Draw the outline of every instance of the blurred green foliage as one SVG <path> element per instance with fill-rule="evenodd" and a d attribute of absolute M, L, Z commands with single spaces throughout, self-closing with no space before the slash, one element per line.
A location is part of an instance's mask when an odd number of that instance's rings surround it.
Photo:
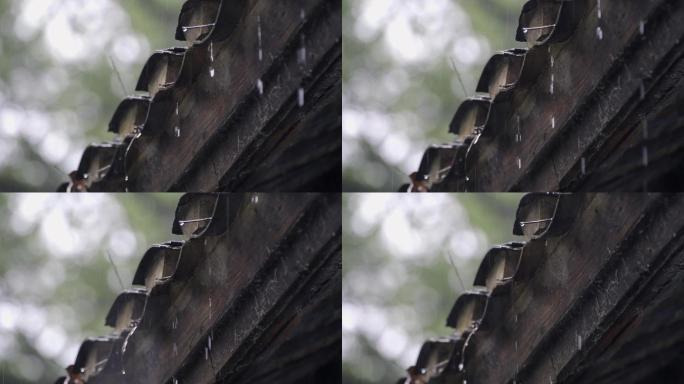
<path fill-rule="evenodd" d="M 66 181 L 66 174 L 76 168 L 85 147 L 92 142 L 113 141 L 115 136 L 107 132 L 107 126 L 114 111 L 126 93 L 132 93 L 143 64 L 153 51 L 181 44 L 174 41 L 176 23 L 182 0 L 107 0 L 99 1 L 77 0 L 0 0 L 0 191 L 54 191 L 61 182 Z M 63 58 L 83 49 L 87 50 L 84 57 Z M 112 61 L 123 79 L 125 92 L 112 67 Z"/>
<path fill-rule="evenodd" d="M 457 107 L 465 97 L 473 95 L 483 66 L 495 51 L 522 46 L 514 40 L 517 20 L 524 0 L 434 0 L 429 2 L 389 0 L 385 1 L 343 0 L 343 98 L 345 119 L 343 125 L 343 186 L 345 191 L 396 191 L 401 184 L 408 181 L 407 175 L 417 169 L 420 157 L 429 144 L 454 141 L 454 137 L 448 133 L 448 125 Z M 419 53 L 427 53 L 428 57 L 421 57 Z"/>
<path fill-rule="evenodd" d="M 77 350 L 84 338 L 107 335 L 113 331 L 104 325 L 105 316 L 121 288 L 109 256 L 113 260 L 126 288 L 130 287 L 134 273 L 145 251 L 153 244 L 178 239 L 170 232 L 175 208 L 180 195 L 175 194 L 103 194 L 81 195 L 35 194 L 0 194 L 0 216 L 5 219 L 0 224 L 0 243 L 3 249 L 0 259 L 0 370 L 4 384 L 51 383 L 62 374 L 67 363 L 74 361 Z"/>
<path fill-rule="evenodd" d="M 470 289 L 477 269 L 486 251 L 492 246 L 517 239 L 511 233 L 517 205 L 521 194 L 344 194 L 343 203 L 343 382 L 352 384 L 381 383 L 392 383 L 405 374 L 405 369 L 414 364 L 419 348 L 427 338 L 449 335 L 452 331 L 445 326 L 446 317 L 458 295 L 465 289 Z"/>

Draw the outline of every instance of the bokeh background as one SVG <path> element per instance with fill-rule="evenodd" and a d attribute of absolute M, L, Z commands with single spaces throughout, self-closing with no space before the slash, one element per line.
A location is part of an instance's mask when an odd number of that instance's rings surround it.
<path fill-rule="evenodd" d="M 519 15 L 524 0 L 343 0 L 343 186 L 345 191 L 396 191 L 400 185 L 409 181 L 407 175 L 417 169 L 422 155 L 429 144 L 454 141 L 454 137 L 448 133 L 448 125 L 460 102 L 467 96 L 473 95 L 482 69 L 487 60 L 498 50 L 524 46 L 514 40 Z"/>
<path fill-rule="evenodd" d="M 445 326 L 446 318 L 457 297 L 463 290 L 472 288 L 475 273 L 485 253 L 491 246 L 518 239 L 511 234 L 515 213 L 521 194 L 401 194 L 368 193 L 343 195 L 343 382 L 347 384 L 392 383 L 405 374 L 405 369 L 414 364 L 422 343 L 429 338 L 449 335 L 453 330 Z"/>
<path fill-rule="evenodd" d="M 90 194 L 86 195 L 32 194 L 0 194 L 0 331 L 0 382 L 4 384 L 52 383 L 64 373 L 64 368 L 75 360 L 80 344 L 86 337 L 108 335 L 112 330 L 104 325 L 106 315 L 114 300 L 122 288 L 107 254 L 109 254 L 125 286 L 130 287 L 135 270 L 145 251 L 153 244 L 179 239 L 170 232 L 179 194 Z"/>
<path fill-rule="evenodd" d="M 0 191 L 54 191 L 70 171 L 76 169 L 83 151 L 89 143 L 111 140 L 115 137 L 107 131 L 107 125 L 116 107 L 124 96 L 132 94 L 143 65 L 153 51 L 178 45 L 173 39 L 178 16 L 183 0 L 0 0 Z M 123 81 L 118 80 L 117 70 Z"/>

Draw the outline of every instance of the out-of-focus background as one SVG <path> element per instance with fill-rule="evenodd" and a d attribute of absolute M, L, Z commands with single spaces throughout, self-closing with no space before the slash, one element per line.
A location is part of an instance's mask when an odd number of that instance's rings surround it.
<path fill-rule="evenodd" d="M 448 133 L 448 125 L 460 102 L 467 96 L 473 95 L 482 69 L 487 60 L 498 50 L 523 46 L 514 40 L 517 23 L 524 0 L 343 0 L 343 187 L 345 191 L 396 191 L 402 183 L 408 182 L 407 175 L 417 169 L 422 155 L 429 144 L 454 141 L 454 137 Z"/>
<path fill-rule="evenodd" d="M 86 337 L 108 335 L 112 330 L 104 325 L 106 315 L 112 303 L 122 288 L 107 254 L 109 254 L 126 288 L 130 287 L 134 273 L 145 251 L 153 244 L 178 239 L 171 231 L 175 208 L 180 196 L 176 194 L 98 194 L 76 195 L 40 194 L 0 194 L 0 320 L 0 382 L 8 384 L 51 383 L 64 373 L 64 368 L 75 360 L 80 344 Z"/>
<path fill-rule="evenodd" d="M 177 20 L 183 0 L 0 0 L 0 191 L 54 191 L 70 171 L 76 169 L 83 151 L 89 143 L 113 140 L 113 135 L 107 132 L 107 125 L 116 107 L 124 96 L 132 93 L 144 63 L 153 51 L 180 44 L 173 40 Z M 113 67 L 121 74 L 122 85 Z"/>
<path fill-rule="evenodd" d="M 370 193 L 366 194 L 344 194 L 343 206 L 343 382 L 349 384 L 392 383 L 406 374 L 405 369 L 414 364 L 422 343 L 429 338 L 449 335 L 453 330 L 445 326 L 446 318 L 458 295 L 465 289 L 471 289 L 477 268 L 488 249 L 494 245 L 517 239 L 511 234 L 516 211 L 521 194 L 392 194 Z"/>

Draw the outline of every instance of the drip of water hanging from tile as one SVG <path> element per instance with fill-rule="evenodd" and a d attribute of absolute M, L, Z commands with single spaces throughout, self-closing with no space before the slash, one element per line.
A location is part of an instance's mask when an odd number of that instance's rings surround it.
<path fill-rule="evenodd" d="M 180 121 L 179 106 L 179 102 L 177 101 L 175 109 L 176 123 L 175 127 L 174 128 L 174 132 L 176 137 L 180 137 L 181 136 Z"/>
<path fill-rule="evenodd" d="M 210 62 L 209 73 L 211 78 L 213 78 L 215 77 L 214 58 L 213 45 L 213 41 L 211 41 L 209 47 Z"/>

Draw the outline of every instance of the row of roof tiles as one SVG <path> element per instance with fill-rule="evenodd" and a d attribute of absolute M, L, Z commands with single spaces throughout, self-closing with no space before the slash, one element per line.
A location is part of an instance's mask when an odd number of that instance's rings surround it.
<path fill-rule="evenodd" d="M 163 134 L 178 135 L 178 122 L 171 126 L 165 126 L 164 118 L 174 114 L 178 120 L 178 95 L 188 89 L 199 71 L 204 71 L 210 66 L 209 62 L 213 59 L 213 43 L 227 39 L 247 10 L 247 0 L 187 0 L 182 6 L 177 25 L 175 39 L 187 43 L 187 47 L 179 47 L 160 50 L 152 54 L 144 66 L 136 86 L 136 91 L 147 92 L 147 96 L 129 96 L 120 103 L 109 122 L 108 130 L 118 135 L 121 140 L 100 144 L 93 144 L 86 148 L 77 170 L 70 174 L 70 181 L 61 185 L 58 190 L 64 192 L 83 192 L 89 190 L 109 190 L 122 191 L 128 189 L 128 178 L 127 171 L 129 160 L 127 156 L 134 141 L 143 135 L 150 136 Z"/>
<path fill-rule="evenodd" d="M 529 0 L 523 6 L 516 33 L 516 41 L 527 43 L 528 48 L 515 48 L 496 53 L 486 63 L 479 79 L 476 90 L 479 94 L 468 98 L 459 105 L 449 126 L 449 132 L 457 135 L 458 140 L 452 143 L 439 145 L 432 145 L 425 151 L 417 171 L 410 175 L 411 183 L 402 186 L 399 191 L 418 192 L 429 191 L 448 177 L 457 181 L 458 190 L 468 190 L 468 179 L 466 175 L 467 163 L 473 149 L 480 139 L 499 134 L 498 130 L 503 126 L 502 121 L 509 118 L 511 114 L 510 102 L 514 93 L 527 89 L 535 82 L 539 73 L 553 58 L 547 52 L 548 46 L 566 41 L 572 35 L 588 5 L 586 0 L 566 0 L 562 1 L 542 0 Z"/>
<path fill-rule="evenodd" d="M 184 236 L 185 241 L 172 241 L 152 246 L 144 254 L 135 272 L 131 288 L 124 291 L 117 296 L 106 316 L 105 324 L 113 329 L 112 334 L 101 337 L 88 338 L 81 345 L 71 370 L 79 375 L 82 380 L 89 380 L 113 365 L 116 358 L 125 352 L 129 338 L 143 321 L 148 311 L 153 311 L 148 305 L 150 298 L 155 295 L 164 294 L 172 280 L 176 282 L 192 270 L 192 266 L 201 255 L 196 255 L 197 250 L 187 240 L 212 236 L 219 236 L 225 233 L 231 215 L 228 209 L 229 194 L 188 194 L 182 196 L 177 207 L 171 233 Z M 59 378 L 56 383 L 62 383 L 65 378 Z M 177 323 L 170 326 L 175 329 Z"/>
<path fill-rule="evenodd" d="M 413 384 L 426 383 L 433 379 L 448 375 L 463 379 L 461 375 L 467 368 L 467 360 L 463 357 L 467 354 L 470 338 L 477 332 L 485 332 L 499 326 L 499 320 L 510 304 L 514 300 L 511 289 L 514 282 L 520 284 L 530 280 L 543 255 L 543 245 L 546 239 L 560 236 L 566 232 L 572 223 L 581 200 L 578 195 L 555 193 L 533 193 L 524 195 L 519 204 L 513 228 L 513 234 L 526 237 L 527 242 L 511 242 L 491 248 L 485 255 L 477 271 L 472 290 L 463 293 L 456 300 L 446 320 L 446 325 L 454 330 L 453 335 L 428 340 L 422 346 L 414 366 L 408 369 L 408 377 L 397 380 L 397 384 Z"/>

